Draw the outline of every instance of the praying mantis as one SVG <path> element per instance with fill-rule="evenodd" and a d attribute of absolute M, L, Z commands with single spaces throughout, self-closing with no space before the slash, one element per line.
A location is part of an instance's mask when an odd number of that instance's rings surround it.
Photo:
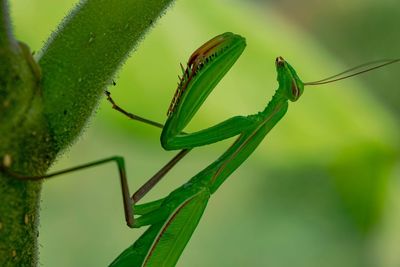
<path fill-rule="evenodd" d="M 211 92 L 241 55 L 247 45 L 245 39 L 239 35 L 227 32 L 213 38 L 201 46 L 191 55 L 185 68 L 181 65 L 183 73 L 172 101 L 168 109 L 167 119 L 164 125 L 132 114 L 119 107 L 111 97 L 110 93 L 106 92 L 107 98 L 114 108 L 132 119 L 162 128 L 161 145 L 165 150 L 181 150 L 178 154 L 131 196 L 128 188 L 123 157 L 112 157 L 38 177 L 24 175 L 12 172 L 10 158 L 4 157 L 1 169 L 16 178 L 34 180 L 47 178 L 112 161 L 116 162 L 119 169 L 126 222 L 131 228 L 149 227 L 135 243 L 120 254 L 110 266 L 175 266 L 179 258 L 198 224 L 210 198 L 230 175 L 249 157 L 265 137 L 286 113 L 290 102 L 295 102 L 302 96 L 305 86 L 318 85 L 344 79 L 377 68 L 400 61 L 400 59 L 376 61 L 361 65 L 325 79 L 314 82 L 303 83 L 292 66 L 281 57 L 277 57 L 275 62 L 277 73 L 278 88 L 264 110 L 248 116 L 236 116 L 208 128 L 188 134 L 184 130 Z M 230 147 L 217 159 L 167 196 L 144 204 L 137 204 L 178 162 L 194 148 L 215 143 L 236 136 L 237 137 Z M 380 64 L 364 70 L 357 71 L 374 64 Z M 353 71 L 359 72 L 344 76 Z"/>

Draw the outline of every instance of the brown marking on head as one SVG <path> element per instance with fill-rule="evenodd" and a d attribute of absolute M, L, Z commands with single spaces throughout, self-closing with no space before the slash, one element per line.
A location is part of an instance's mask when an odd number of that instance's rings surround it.
<path fill-rule="evenodd" d="M 283 57 L 280 56 L 276 58 L 275 63 L 277 67 L 280 66 L 280 67 L 284 65 L 285 61 L 283 58 Z"/>

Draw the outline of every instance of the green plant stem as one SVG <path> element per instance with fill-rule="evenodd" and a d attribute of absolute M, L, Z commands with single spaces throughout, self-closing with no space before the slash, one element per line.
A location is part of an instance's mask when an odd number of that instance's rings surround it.
<path fill-rule="evenodd" d="M 69 16 L 65 19 L 58 31 L 53 35 L 39 54 L 39 63 L 42 69 L 43 75 L 42 85 L 44 101 L 46 102 L 45 111 L 52 134 L 56 140 L 58 149 L 63 149 L 71 143 L 80 133 L 83 126 L 97 104 L 98 97 L 104 96 L 104 89 L 111 85 L 116 72 L 127 58 L 131 52 L 143 38 L 143 37 L 173 0 L 159 0 L 155 1 L 141 0 L 90 0 L 76 6 Z"/>
<path fill-rule="evenodd" d="M 37 79 L 32 72 L 31 63 L 34 63 L 26 46 L 18 43 L 12 35 L 7 1 L 1 0 L 0 5 L 0 161 L 6 153 L 12 157 L 16 168 L 21 168 L 32 173 L 43 171 L 45 166 L 36 160 L 47 145 L 35 147 L 39 141 L 31 142 L 31 135 L 34 131 L 36 138 L 42 136 L 46 127 L 41 127 L 40 100 L 34 98 L 37 87 Z M 32 266 L 37 264 L 38 207 L 41 183 L 18 181 L 5 175 L 0 172 L 0 196 L 1 200 L 0 211 L 0 266 Z M 29 161 L 25 160 L 28 155 L 33 158 Z M 30 112 L 30 117 L 26 116 L 26 112 Z M 32 61 L 27 61 L 27 57 Z"/>
<path fill-rule="evenodd" d="M 147 31 L 173 0 L 107 0 L 88 0 L 76 6 L 49 40 L 41 51 L 39 65 L 34 60 L 27 46 L 14 40 L 9 22 L 6 0 L 0 0 L 0 64 L 0 167 L 5 154 L 12 158 L 12 171 L 27 175 L 42 176 L 61 150 L 69 146 L 81 132 L 85 123 L 93 112 L 103 91 L 110 83 L 116 72 Z M 20 181 L 6 176 L 4 171 L 0 171 L 0 266 L 37 266 L 38 247 L 37 243 L 41 182 Z"/>
<path fill-rule="evenodd" d="M 15 41 L 13 37 L 11 32 L 11 28 L 9 14 L 8 9 L 9 11 L 8 5 L 8 1 L 6 0 L 0 0 L 0 47 L 8 47 L 10 43 L 14 43 L 15 45 Z"/>

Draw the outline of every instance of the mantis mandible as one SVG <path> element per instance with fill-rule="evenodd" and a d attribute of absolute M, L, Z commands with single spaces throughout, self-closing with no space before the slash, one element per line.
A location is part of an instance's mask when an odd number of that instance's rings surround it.
<path fill-rule="evenodd" d="M 116 162 L 119 168 L 122 188 L 125 216 L 128 226 L 135 228 L 150 226 L 140 238 L 114 261 L 110 266 L 175 266 L 198 223 L 204 211 L 210 197 L 222 184 L 253 152 L 273 127 L 277 124 L 287 111 L 289 103 L 297 101 L 303 93 L 305 85 L 315 85 L 327 83 L 347 78 L 377 68 L 400 61 L 400 59 L 376 61 L 361 65 L 325 79 L 308 83 L 303 83 L 292 66 L 281 57 L 277 57 L 275 62 L 277 73 L 278 88 L 264 110 L 250 116 L 236 116 L 208 128 L 192 133 L 187 133 L 183 131 L 211 92 L 244 51 L 246 44 L 244 37 L 231 33 L 224 33 L 213 38 L 204 44 L 191 55 L 185 68 L 181 65 L 183 73 L 177 89 L 169 108 L 165 125 L 134 115 L 117 106 L 107 91 L 106 93 L 114 108 L 131 118 L 157 127 L 162 128 L 161 139 L 162 147 L 167 150 L 181 150 L 178 154 L 131 196 L 128 189 L 123 157 L 112 157 L 39 177 L 26 176 L 10 171 L 11 160 L 5 156 L 1 168 L 16 178 L 34 180 L 46 178 L 112 161 Z M 138 205 L 137 202 L 159 182 L 169 170 L 193 148 L 214 143 L 234 136 L 238 136 L 231 146 L 216 160 L 166 197 L 147 203 Z M 379 65 L 363 70 L 358 70 L 379 63 Z M 358 72 L 343 76 L 354 71 Z"/>

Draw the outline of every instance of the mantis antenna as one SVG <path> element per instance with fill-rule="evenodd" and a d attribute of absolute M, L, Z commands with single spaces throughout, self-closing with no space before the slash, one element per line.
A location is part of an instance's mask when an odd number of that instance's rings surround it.
<path fill-rule="evenodd" d="M 384 59 L 372 61 L 353 67 L 337 74 L 323 79 L 312 82 L 308 82 L 304 83 L 305 86 L 318 85 L 330 83 L 345 79 L 365 73 L 388 65 L 396 63 L 400 61 L 400 57 L 396 59 Z"/>

